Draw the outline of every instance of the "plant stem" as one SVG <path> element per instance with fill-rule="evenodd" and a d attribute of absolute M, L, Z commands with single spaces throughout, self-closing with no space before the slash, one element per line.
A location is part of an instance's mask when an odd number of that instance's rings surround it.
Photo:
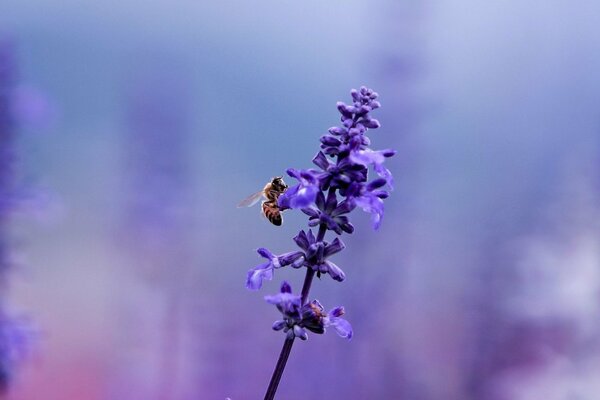
<path fill-rule="evenodd" d="M 274 371 L 264 399 L 267 400 L 273 400 L 286 364 L 294 341 L 294 337 L 290 338 L 286 337 L 277 363 Z"/>
<path fill-rule="evenodd" d="M 312 268 L 307 268 L 307 272 L 305 278 L 301 294 L 301 305 L 304 305 L 306 303 L 311 286 L 312 282 L 315 272 Z M 322 224 L 319 226 L 319 230 L 317 238 L 317 242 L 323 241 L 327 229 L 326 225 Z"/>
<path fill-rule="evenodd" d="M 290 338 L 286 337 L 278 360 L 265 396 L 264 400 L 273 400 L 287 362 L 294 341 L 294 337 Z M 312 268 L 307 268 L 307 270 L 301 294 L 301 304 L 304 305 L 308 296 L 315 272 Z M 325 224 L 320 224 L 317 241 L 323 241 L 327 228 Z"/>

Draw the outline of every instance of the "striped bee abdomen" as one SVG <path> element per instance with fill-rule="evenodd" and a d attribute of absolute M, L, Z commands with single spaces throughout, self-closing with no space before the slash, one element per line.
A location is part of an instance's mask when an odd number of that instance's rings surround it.
<path fill-rule="evenodd" d="M 262 209 L 263 213 L 268 220 L 273 224 L 277 226 L 282 226 L 282 218 L 281 213 L 276 203 L 267 201 L 262 203 Z"/>

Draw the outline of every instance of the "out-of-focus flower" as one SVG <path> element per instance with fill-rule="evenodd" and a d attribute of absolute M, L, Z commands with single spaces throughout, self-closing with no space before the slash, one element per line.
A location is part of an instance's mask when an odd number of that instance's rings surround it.
<path fill-rule="evenodd" d="M 14 317 L 7 316 L 2 312 L 0 316 L 0 392 L 5 391 L 10 384 L 14 373 L 18 367 L 31 353 L 38 335 L 30 319 L 24 316 Z"/>
<path fill-rule="evenodd" d="M 55 120 L 56 112 L 54 106 L 49 100 L 45 94 L 35 87 L 27 85 L 20 85 L 14 89 L 14 100 L 12 104 L 12 111 L 16 120 L 20 125 L 31 126 L 35 128 L 43 128 Z"/>
<path fill-rule="evenodd" d="M 0 284 L 5 288 L 7 277 L 7 273 L 13 262 L 11 258 L 7 228 L 11 215 L 20 203 L 15 177 L 16 125 L 18 121 L 15 115 L 15 106 L 18 102 L 15 92 L 16 75 L 14 61 L 14 48 L 11 42 L 0 39 Z M 24 360 L 29 353 L 36 335 L 29 318 L 23 316 L 15 317 L 7 315 L 4 295 L 0 300 L 0 392 L 6 391 L 20 362 Z"/>

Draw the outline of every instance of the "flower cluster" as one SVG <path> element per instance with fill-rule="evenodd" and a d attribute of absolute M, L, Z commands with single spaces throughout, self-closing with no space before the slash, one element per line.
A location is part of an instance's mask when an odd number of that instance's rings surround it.
<path fill-rule="evenodd" d="M 350 339 L 352 335 L 351 325 L 342 316 L 344 312 L 343 307 L 336 307 L 327 313 L 317 300 L 308 301 L 307 297 L 313 275 L 327 274 L 333 279 L 340 282 L 346 278 L 345 273 L 329 258 L 345 248 L 344 243 L 337 237 L 329 241 L 324 239 L 328 230 L 338 235 L 354 233 L 354 228 L 347 215 L 358 207 L 370 214 L 374 228 L 379 229 L 384 212 L 383 200 L 388 197 L 393 185 L 392 173 L 384 166 L 384 161 L 396 153 L 392 150 L 374 150 L 369 147 L 371 142 L 366 135 L 368 130 L 378 128 L 380 123 L 369 114 L 380 106 L 377 93 L 362 86 L 359 90 L 351 90 L 352 104 L 337 103 L 337 107 L 341 115 L 341 125 L 331 128 L 321 138 L 320 149 L 312 161 L 320 169 L 288 169 L 287 174 L 298 182 L 279 197 L 278 202 L 280 210 L 299 209 L 308 216 L 308 230 L 301 230 L 293 240 L 300 249 L 277 256 L 263 247 L 257 251 L 266 261 L 247 272 L 246 288 L 253 290 L 260 289 L 264 280 L 272 280 L 275 270 L 287 266 L 298 268 L 306 267 L 306 276 L 302 296 L 293 295 L 289 283 L 283 282 L 280 293 L 273 296 L 265 296 L 266 301 L 276 306 L 284 317 L 273 324 L 273 329 L 285 331 L 288 338 L 307 339 L 307 330 L 316 333 L 323 333 L 327 327 L 333 327 L 340 336 Z M 370 166 L 377 176 L 369 181 Z M 316 236 L 312 228 L 318 228 Z"/>
<path fill-rule="evenodd" d="M 298 180 L 298 184 L 292 187 L 279 198 L 280 209 L 299 208 L 310 217 L 310 226 L 324 224 L 338 235 L 342 232 L 352 233 L 354 229 L 345 215 L 358 206 L 372 215 L 372 221 L 375 229 L 379 228 L 384 212 L 383 200 L 389 196 L 389 192 L 381 188 L 387 185 L 390 189 L 394 186 L 391 172 L 383 165 L 385 160 L 395 154 L 394 150 L 374 150 L 368 147 L 372 141 L 365 135 L 368 130 L 380 127 L 379 122 L 370 116 L 370 112 L 380 107 L 376 92 L 361 86 L 361 90 L 351 90 L 353 101 L 351 106 L 340 102 L 336 105 L 341 115 L 341 126 L 332 127 L 321 138 L 321 149 L 313 159 L 313 163 L 321 169 L 302 170 L 288 169 L 288 175 Z M 368 183 L 368 166 L 372 166 L 379 177 Z M 338 201 L 336 190 L 343 199 Z"/>
<path fill-rule="evenodd" d="M 349 339 L 352 337 L 352 330 L 350 324 L 345 319 L 341 317 L 345 312 L 343 307 L 337 307 L 326 313 L 323 307 L 316 299 L 301 306 L 301 296 L 293 295 L 290 284 L 283 280 L 279 294 L 264 297 L 268 303 L 275 305 L 282 314 L 283 319 L 276 321 L 273 325 L 273 329 L 277 331 L 282 330 L 286 333 L 289 338 L 297 337 L 303 340 L 308 338 L 306 330 L 319 334 L 324 333 L 326 327 L 333 327 L 340 336 Z"/>

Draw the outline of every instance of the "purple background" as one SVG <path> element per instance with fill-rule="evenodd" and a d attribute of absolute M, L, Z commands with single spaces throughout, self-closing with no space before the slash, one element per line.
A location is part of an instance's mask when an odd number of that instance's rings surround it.
<path fill-rule="evenodd" d="M 353 213 L 356 234 L 343 237 L 348 249 L 334 258 L 348 276 L 342 285 L 327 278 L 314 284 L 312 294 L 328 306 L 345 305 L 356 336 L 348 343 L 331 332 L 295 344 L 280 387 L 279 399 L 533 400 L 600 399 L 600 63 L 599 1 L 370 1 L 137 1 L 17 0 L 0 4 L 0 38 L 13 44 L 20 89 L 34 91 L 22 105 L 17 144 L 19 180 L 46 192 L 49 200 L 14 218 L 7 233 L 21 262 L 10 276 L 9 302 L 33 315 L 42 332 L 36 355 L 17 372 L 10 399 L 81 400 L 259 399 L 264 393 L 284 337 L 269 328 L 278 315 L 261 297 L 276 291 L 282 278 L 301 288 L 302 272 L 282 269 L 258 294 L 244 289 L 245 271 L 261 262 L 254 250 L 264 245 L 278 254 L 295 248 L 291 239 L 306 222 L 299 212 L 286 212 L 284 227 L 276 228 L 260 218 L 258 209 L 235 209 L 235 204 L 289 167 L 308 168 L 322 133 L 339 121 L 334 102 L 349 99 L 349 89 L 365 84 L 379 91 L 383 108 L 374 113 L 383 126 L 370 134 L 374 148 L 396 148 L 399 154 L 389 162 L 397 187 L 388 201 L 382 228 L 374 233 L 362 212 Z"/>

